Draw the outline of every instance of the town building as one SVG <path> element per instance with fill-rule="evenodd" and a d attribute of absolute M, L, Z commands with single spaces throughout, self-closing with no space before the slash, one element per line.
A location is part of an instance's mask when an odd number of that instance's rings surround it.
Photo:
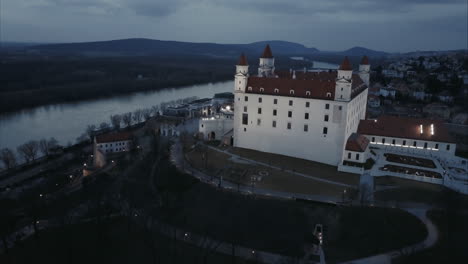
<path fill-rule="evenodd" d="M 199 130 L 200 135 L 203 139 L 208 140 L 221 140 L 226 134 L 231 132 L 233 128 L 233 123 L 234 113 L 232 105 L 228 104 L 220 108 L 219 112 L 209 117 L 204 117 L 200 119 Z"/>
<path fill-rule="evenodd" d="M 94 137 L 93 146 L 93 152 L 94 164 L 96 168 L 104 167 L 107 162 L 107 157 L 113 154 L 118 153 L 126 152 L 132 149 L 133 145 L 133 135 L 129 132 L 117 132 L 111 133 L 98 135 Z"/>
<path fill-rule="evenodd" d="M 312 72 L 304 71 L 276 71 L 272 52 L 268 44 L 260 59 L 257 74 L 251 76 L 246 57 L 242 54 L 236 68 L 234 91 L 234 113 L 233 142 L 235 147 L 251 149 L 264 152 L 280 154 L 315 161 L 336 166 L 341 163 L 344 149 L 348 138 L 351 134 L 356 132 L 360 120 L 365 118 L 369 80 L 370 66 L 367 57 L 362 58 L 358 73 L 353 73 L 353 68 L 346 56 L 338 70 L 316 71 Z"/>

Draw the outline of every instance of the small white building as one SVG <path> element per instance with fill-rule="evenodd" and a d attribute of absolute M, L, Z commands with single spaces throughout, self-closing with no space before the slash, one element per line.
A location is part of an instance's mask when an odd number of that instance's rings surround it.
<path fill-rule="evenodd" d="M 199 126 L 199 132 L 205 140 L 221 140 L 225 134 L 229 132 L 233 129 L 234 120 L 234 114 L 233 107 L 229 105 L 225 105 L 227 106 L 222 107 L 219 113 L 215 114 L 210 117 L 204 117 L 200 119 Z"/>
<path fill-rule="evenodd" d="M 373 95 L 369 95 L 368 97 L 368 101 L 369 107 L 376 108 L 380 107 L 380 98 L 377 96 Z"/>
<path fill-rule="evenodd" d="M 112 154 L 126 152 L 132 149 L 133 145 L 133 135 L 129 132 L 115 132 L 117 133 L 102 134 L 94 137 L 93 146 L 93 156 L 94 166 L 98 168 L 104 167 L 107 162 L 107 157 Z"/>
<path fill-rule="evenodd" d="M 390 97 L 394 99 L 396 95 L 396 90 L 392 87 L 388 86 L 384 88 L 381 88 L 380 91 L 380 95 L 384 96 L 385 97 Z"/>

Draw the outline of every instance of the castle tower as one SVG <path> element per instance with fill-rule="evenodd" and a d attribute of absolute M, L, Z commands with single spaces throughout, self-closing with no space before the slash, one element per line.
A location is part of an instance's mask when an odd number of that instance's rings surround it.
<path fill-rule="evenodd" d="M 367 56 L 364 56 L 361 61 L 361 62 L 359 66 L 359 75 L 360 77 L 369 88 L 370 72 L 370 66 L 369 61 Z"/>
<path fill-rule="evenodd" d="M 351 97 L 352 79 L 352 67 L 347 56 L 346 56 L 343 61 L 338 70 L 337 75 L 335 90 L 335 100 L 340 101 L 350 101 Z"/>
<path fill-rule="evenodd" d="M 260 58 L 259 66 L 258 71 L 258 76 L 263 77 L 272 77 L 274 74 L 275 67 L 274 66 L 274 58 L 272 54 L 270 46 L 267 44 L 261 57 Z"/>
<path fill-rule="evenodd" d="M 236 66 L 235 82 L 234 85 L 235 92 L 245 92 L 247 86 L 247 82 L 249 75 L 249 68 L 246 56 L 242 53 Z"/>

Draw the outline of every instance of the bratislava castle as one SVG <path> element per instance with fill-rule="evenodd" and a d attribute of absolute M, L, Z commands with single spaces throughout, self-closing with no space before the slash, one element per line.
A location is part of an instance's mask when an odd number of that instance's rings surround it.
<path fill-rule="evenodd" d="M 354 74 L 351 64 L 346 56 L 338 70 L 318 71 L 275 71 L 275 60 L 268 44 L 259 61 L 258 73 L 254 75 L 249 75 L 249 67 L 246 56 L 242 54 L 236 67 L 234 91 L 234 124 L 233 128 L 234 146 L 265 152 L 279 154 L 310 160 L 337 166 L 343 159 L 347 142 L 351 135 L 357 132 L 359 121 L 365 118 L 369 81 L 370 67 L 367 57 L 363 58 L 359 66 L 359 72 Z"/>

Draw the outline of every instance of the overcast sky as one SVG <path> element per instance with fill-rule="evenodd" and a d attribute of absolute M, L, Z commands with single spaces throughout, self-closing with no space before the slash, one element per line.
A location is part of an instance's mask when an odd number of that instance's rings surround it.
<path fill-rule="evenodd" d="M 137 37 L 195 42 L 246 43 L 263 40 L 284 40 L 296 42 L 323 50 L 341 50 L 356 46 L 362 46 L 378 50 L 391 51 L 435 50 L 467 48 L 468 38 L 468 0 L 0 0 L 1 13 L 0 15 L 1 41 L 39 42 L 75 42 L 105 40 Z"/>

